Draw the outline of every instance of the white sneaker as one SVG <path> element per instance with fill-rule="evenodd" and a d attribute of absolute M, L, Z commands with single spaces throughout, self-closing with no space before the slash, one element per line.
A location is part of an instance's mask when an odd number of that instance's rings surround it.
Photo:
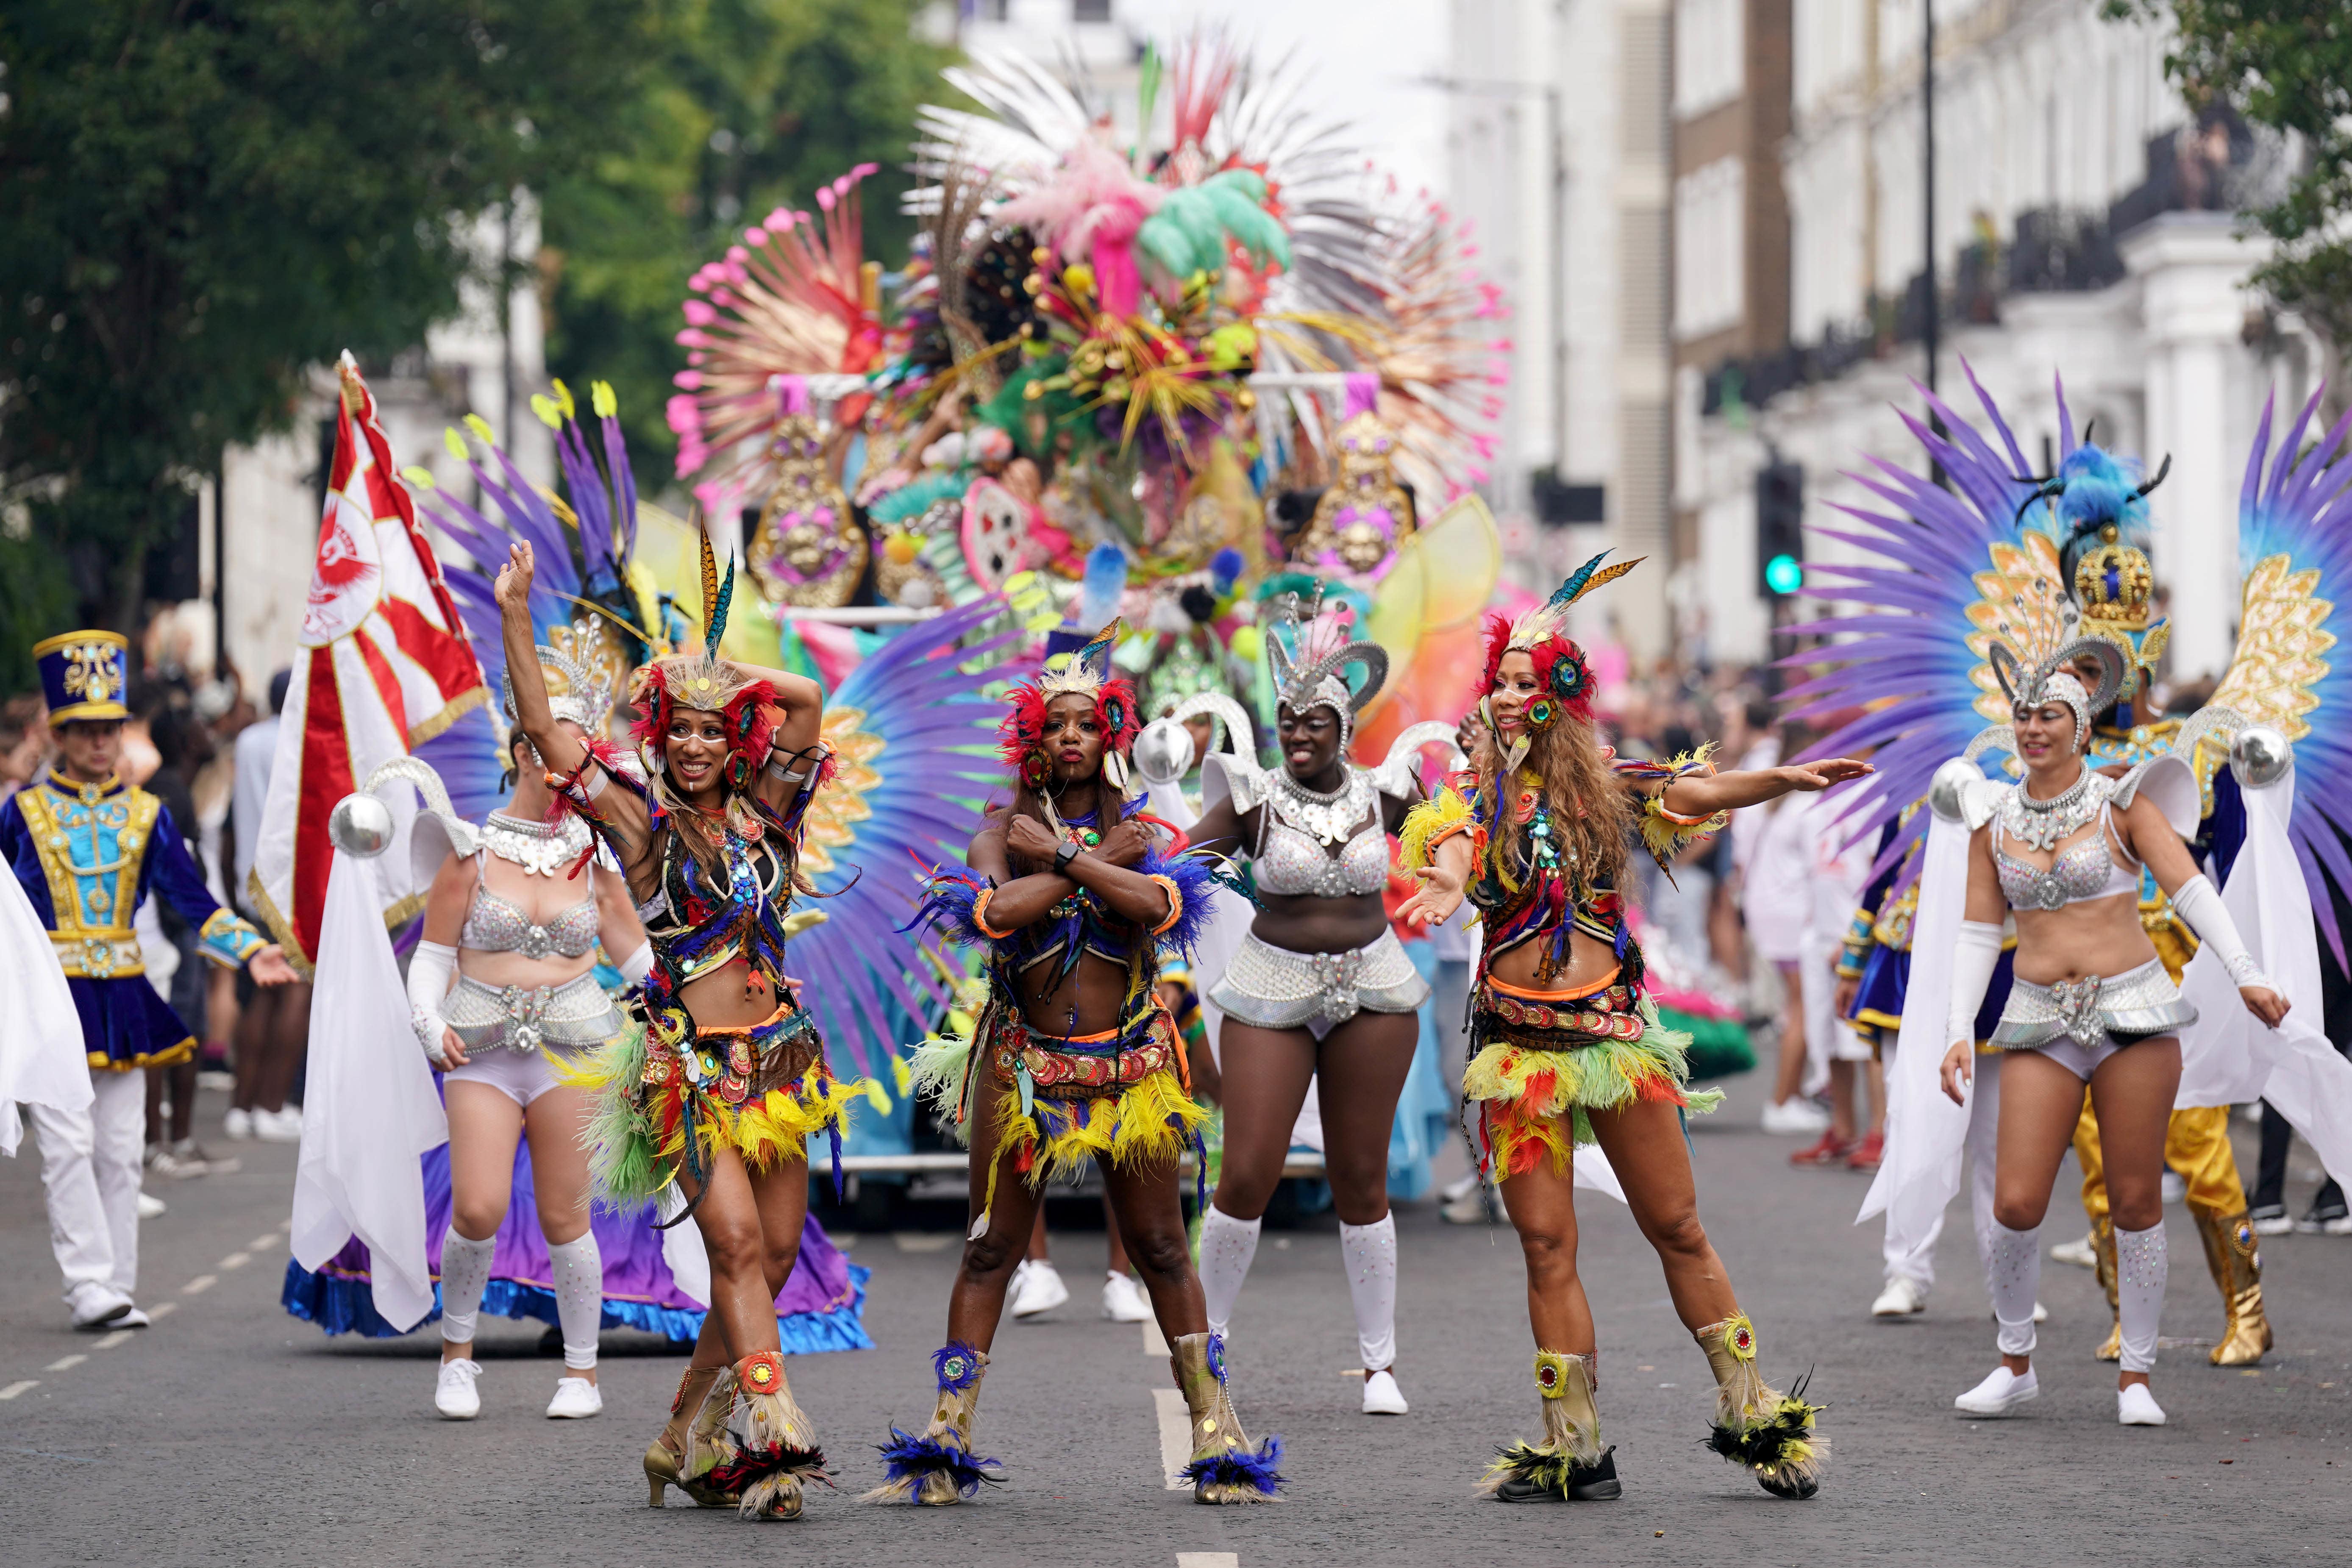
<path fill-rule="evenodd" d="M 2257 1236 L 2279 1236 L 2294 1234 L 2296 1228 L 2294 1220 L 2282 1209 L 2275 1213 L 2257 1215 L 2251 1220 L 2252 1228 Z"/>
<path fill-rule="evenodd" d="M 223 1129 L 225 1138 L 230 1141 L 247 1141 L 255 1136 L 254 1123 L 255 1112 L 247 1109 L 232 1107 L 225 1114 Z"/>
<path fill-rule="evenodd" d="M 2000 1416 L 2038 1396 L 2038 1380 L 2031 1368 L 2021 1376 L 2011 1373 L 2006 1366 L 2000 1366 L 1979 1384 L 1955 1398 L 1955 1408 L 1965 1414 L 1980 1416 Z"/>
<path fill-rule="evenodd" d="M 2118 1389 L 2118 1421 L 2120 1425 L 2161 1426 L 2167 1423 L 2166 1414 L 2154 1399 L 2147 1384 L 2135 1384 Z"/>
<path fill-rule="evenodd" d="M 289 1105 L 277 1111 L 257 1110 L 253 1114 L 254 1137 L 264 1142 L 298 1143 L 300 1140 L 302 1126 L 302 1113 L 298 1106 Z"/>
<path fill-rule="evenodd" d="M 1870 1308 L 1874 1316 L 1891 1318 L 1911 1315 L 1923 1311 L 1927 1300 L 1927 1289 L 1911 1277 L 1897 1276 L 1888 1281 L 1885 1289 Z"/>
<path fill-rule="evenodd" d="M 2323 1222 L 2320 1228 L 2324 1234 L 2331 1236 L 2352 1236 L 2352 1214 Z"/>
<path fill-rule="evenodd" d="M 2076 1239 L 2053 1245 L 2049 1250 L 2049 1256 L 2053 1260 L 2086 1268 L 2096 1269 L 2097 1262 L 2094 1242 L 2088 1235 Z"/>
<path fill-rule="evenodd" d="M 1361 1407 L 1364 1414 L 1402 1415 L 1408 1413 L 1409 1406 L 1391 1369 L 1384 1368 L 1368 1373 L 1365 1376 Z"/>
<path fill-rule="evenodd" d="M 462 1358 L 440 1363 L 434 1406 L 443 1417 L 455 1420 L 471 1420 L 479 1414 L 480 1403 L 476 1388 L 476 1381 L 482 1370 L 478 1363 L 470 1359 Z"/>
<path fill-rule="evenodd" d="M 2161 1177 L 2161 1192 L 2162 1201 L 2167 1206 L 2182 1203 L 2186 1193 L 2186 1183 L 2182 1175 L 2168 1168 Z"/>
<path fill-rule="evenodd" d="M 2049 1321 L 2050 1315 L 2045 1305 L 2036 1300 L 2033 1311 L 2032 1321 L 2037 1324 L 2044 1323 Z"/>
<path fill-rule="evenodd" d="M 1480 1184 L 1480 1177 L 1474 1172 L 1449 1184 L 1441 1190 L 1440 1196 L 1443 1202 L 1451 1204 L 1474 1193 Z"/>
<path fill-rule="evenodd" d="M 1011 1294 L 1011 1310 L 1016 1320 L 1025 1320 L 1059 1307 L 1069 1300 L 1069 1291 L 1051 1260 L 1026 1261 L 1017 1268 Z"/>
<path fill-rule="evenodd" d="M 72 1326 L 78 1331 L 100 1331 L 114 1327 L 122 1317 L 135 1310 L 131 1298 L 102 1284 L 87 1281 L 75 1287 L 68 1298 Z"/>
<path fill-rule="evenodd" d="M 1766 1106 L 1760 1119 L 1761 1130 L 1768 1134 L 1810 1136 L 1817 1136 L 1829 1129 L 1831 1122 L 1828 1114 L 1801 1096 L 1785 1101 Z"/>
<path fill-rule="evenodd" d="M 1134 1278 L 1125 1272 L 1108 1272 L 1102 1292 L 1102 1316 L 1115 1322 L 1139 1322 L 1152 1319 L 1153 1310 L 1147 1293 Z"/>
<path fill-rule="evenodd" d="M 152 1319 L 135 1305 L 108 1326 L 114 1329 L 142 1329 L 151 1327 Z"/>
<path fill-rule="evenodd" d="M 548 1418 L 584 1418 L 597 1415 L 604 1407 L 598 1384 L 584 1378 L 567 1375 L 560 1379 L 553 1396 L 546 1410 Z"/>
<path fill-rule="evenodd" d="M 137 1196 L 137 1217 L 142 1220 L 156 1218 L 168 1212 L 166 1204 L 163 1200 L 154 1197 L 142 1190 Z"/>

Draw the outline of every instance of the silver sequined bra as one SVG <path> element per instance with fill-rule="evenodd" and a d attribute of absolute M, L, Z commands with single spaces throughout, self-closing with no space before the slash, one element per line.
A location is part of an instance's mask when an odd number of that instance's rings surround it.
<path fill-rule="evenodd" d="M 469 1056 L 500 1047 L 529 1052 L 544 1047 L 561 1049 L 599 1045 L 617 1035 L 625 1026 L 622 1016 L 591 971 L 553 986 L 493 985 L 462 973 L 444 1004 L 444 1022 L 458 1036 Z"/>
<path fill-rule="evenodd" d="M 1362 1011 L 1411 1014 L 1430 994 L 1430 985 L 1412 963 L 1392 930 L 1383 930 L 1380 936 L 1363 947 L 1339 952 L 1302 952 L 1274 947 L 1253 933 L 1245 936 L 1223 977 L 1212 989 L 1208 999 L 1229 1016 L 1244 1023 L 1265 1028 L 1297 1028 L 1318 1019 L 1335 1026 Z"/>
<path fill-rule="evenodd" d="M 2088 976 L 2045 985 L 2017 979 L 1991 1038 L 1995 1047 L 2034 1049 L 2070 1037 L 2089 1049 L 2105 1045 L 2112 1036 L 2118 1044 L 2173 1033 L 2197 1020 L 2196 1009 L 2185 1002 L 2159 960 L 2153 959 L 2134 969 L 2115 976 Z"/>
<path fill-rule="evenodd" d="M 593 897 L 572 905 L 546 925 L 534 924 L 524 910 L 478 880 L 460 937 L 460 947 L 481 952 L 512 952 L 537 962 L 555 955 L 572 960 L 592 952 L 597 942 L 601 921 L 598 907 Z"/>
<path fill-rule="evenodd" d="M 1259 844 L 1252 856 L 1258 890 L 1277 895 L 1333 898 L 1375 894 L 1385 889 L 1389 866 L 1388 837 L 1377 809 L 1379 800 L 1370 772 L 1349 766 L 1346 784 L 1332 800 L 1297 798 L 1287 778 L 1274 777 L 1264 797 Z M 1370 812 L 1372 821 L 1350 836 L 1336 858 L 1326 847 Z"/>

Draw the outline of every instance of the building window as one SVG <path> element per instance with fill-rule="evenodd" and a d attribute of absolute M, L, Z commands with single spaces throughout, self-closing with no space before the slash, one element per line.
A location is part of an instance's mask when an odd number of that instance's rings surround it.
<path fill-rule="evenodd" d="M 1675 189 L 1675 330 L 1676 338 L 1688 342 L 1738 324 L 1744 311 L 1744 168 L 1738 157 L 1726 157 L 1677 179 Z"/>
<path fill-rule="evenodd" d="M 1072 20 L 1078 24 L 1099 23 L 1107 24 L 1112 20 L 1112 0 L 1072 0 Z"/>
<path fill-rule="evenodd" d="M 1744 0 L 1675 0 L 1675 16 L 1674 112 L 1677 119 L 1688 119 L 1741 96 L 1744 81 Z"/>

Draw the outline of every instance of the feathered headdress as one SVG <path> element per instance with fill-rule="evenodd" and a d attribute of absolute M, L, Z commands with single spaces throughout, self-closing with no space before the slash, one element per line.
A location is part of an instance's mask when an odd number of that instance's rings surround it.
<path fill-rule="evenodd" d="M 2066 453 L 2058 468 L 2019 506 L 2021 518 L 2037 500 L 2049 502 L 2049 531 L 2059 547 L 2061 576 L 2080 611 L 2084 633 L 2112 642 L 2124 657 L 2124 697 L 2131 696 L 2140 681 L 2150 680 L 2170 635 L 2167 619 L 2153 616 L 2154 581 L 2150 558 L 2147 495 L 2169 474 L 2168 456 L 2152 479 L 2143 479 L 2139 460 L 2116 455 L 2089 442 L 2086 426 L 2084 442 Z"/>
<path fill-rule="evenodd" d="M 1353 612 L 1344 605 L 1324 611 L 1319 582 L 1314 600 L 1303 616 L 1297 593 L 1282 596 L 1279 623 L 1265 639 L 1265 652 L 1278 703 L 1299 714 L 1317 705 L 1332 707 L 1339 719 L 1343 756 L 1351 742 L 1354 717 L 1380 692 L 1390 670 L 1387 652 L 1374 642 L 1349 638 Z M 1351 666 L 1363 670 L 1361 682 L 1351 683 L 1347 674 Z"/>
<path fill-rule="evenodd" d="M 1529 654 L 1541 691 L 1527 705 L 1526 721 L 1531 731 L 1546 729 L 1563 712 L 1579 722 L 1591 723 L 1594 682 L 1583 650 L 1567 634 L 1567 611 L 1582 596 L 1628 573 L 1646 557 L 1603 566 L 1606 550 L 1583 563 L 1544 604 L 1511 621 L 1497 614 L 1487 617 L 1485 689 L 1493 690 L 1503 658 L 1508 651 Z"/>
<path fill-rule="evenodd" d="M 658 774 L 665 765 L 661 745 L 676 709 L 720 713 L 725 724 L 730 758 L 722 773 L 730 788 L 743 791 L 767 763 L 775 729 L 784 716 L 773 689 L 764 680 L 746 679 L 719 651 L 737 577 L 731 554 L 722 581 L 708 532 L 699 534 L 701 600 L 705 607 L 704 648 L 699 656 L 667 658 L 646 666 L 636 676 L 631 697 L 639 712 L 632 731 L 647 771 Z"/>
<path fill-rule="evenodd" d="M 1026 788 L 1042 789 L 1051 772 L 1042 743 L 1047 705 L 1057 696 L 1078 695 L 1092 699 L 1104 738 L 1104 773 L 1116 789 L 1126 789 L 1126 757 L 1140 731 L 1139 703 L 1131 683 L 1111 673 L 1111 657 L 1123 628 L 1117 618 L 1066 655 L 1066 660 L 1013 686 L 1006 697 L 1012 710 L 999 728 L 1000 756 L 1018 771 Z M 1057 653 L 1049 644 L 1048 658 Z"/>
<path fill-rule="evenodd" d="M 535 650 L 549 694 L 550 709 L 554 718 L 580 724 L 593 737 L 603 737 L 613 700 L 613 692 L 599 675 L 580 661 L 550 646 L 541 645 Z M 510 729 L 517 721 L 511 671 L 501 669 L 501 684 L 505 714 Z"/>

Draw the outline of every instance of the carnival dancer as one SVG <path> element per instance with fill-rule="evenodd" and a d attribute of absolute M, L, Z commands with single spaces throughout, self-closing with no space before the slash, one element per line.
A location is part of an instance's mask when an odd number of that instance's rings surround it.
<path fill-rule="evenodd" d="M 1709 1446 L 1779 1497 L 1803 1499 L 1817 1492 L 1825 1441 L 1813 1433 L 1818 1406 L 1769 1388 L 1757 1365 L 1757 1335 L 1698 1220 L 1682 1113 L 1713 1110 L 1721 1094 L 1685 1091 L 1687 1038 L 1659 1025 L 1617 889 L 1633 831 L 1663 867 L 1689 838 L 1721 828 L 1727 811 L 1868 774 L 1869 764 L 1845 760 L 1716 774 L 1704 752 L 1664 764 L 1620 758 L 1600 742 L 1592 713 L 1593 676 L 1565 626 L 1570 605 L 1639 562 L 1603 566 L 1596 555 L 1540 606 L 1513 622 L 1489 617 L 1483 709 L 1489 732 L 1472 766 L 1407 818 L 1403 858 L 1424 883 L 1398 916 L 1433 921 L 1450 917 L 1466 893 L 1482 909 L 1485 942 L 1474 992 L 1474 1050 L 1463 1093 L 1479 1105 L 1488 1160 L 1525 1250 L 1544 1440 L 1503 1448 L 1484 1486 L 1505 1501 L 1605 1500 L 1621 1495 L 1612 1448 L 1601 1444 L 1595 1399 L 1596 1331 L 1577 1268 L 1570 1162 L 1574 1144 L 1597 1141 L 1621 1180 L 1638 1225 L 1659 1254 L 1676 1311 L 1706 1353 L 1718 1387 Z"/>
<path fill-rule="evenodd" d="M 2180 918 L 2223 959 L 2248 1011 L 2273 1028 L 2288 1010 L 2249 954 L 2221 900 L 2181 841 L 2196 824 L 2194 780 L 2177 758 L 2164 757 L 2114 781 L 2085 760 L 2092 715 L 2106 707 L 2122 679 L 2124 660 L 2110 642 L 2079 637 L 2052 649 L 1990 644 L 1991 664 L 2012 704 L 2013 750 L 2026 774 L 2019 785 L 1982 784 L 1963 802 L 1969 829 L 1965 920 L 1951 973 L 1941 1087 L 1958 1104 L 1973 1068 L 1972 1024 L 1998 953 L 2003 919 L 2013 911 L 2020 937 L 2016 978 L 1992 1042 L 2005 1049 L 1990 1276 L 2002 1365 L 1955 1402 L 1968 1415 L 2002 1415 L 2034 1397 L 2032 1295 L 2040 1274 L 2040 1225 L 2087 1084 L 2099 1114 L 2101 1149 L 2116 1224 L 2121 1331 L 2118 1422 L 2162 1426 L 2166 1416 L 2149 1389 L 2167 1270 L 2161 1194 L 2165 1128 L 2180 1079 L 2179 1028 L 2197 1022 L 2138 921 L 2141 869 L 2152 873 Z M 2146 788 L 2147 770 L 2168 763 L 2182 775 L 2166 807 Z M 2102 663 L 2100 687 L 2088 692 L 2070 667 L 2082 655 Z"/>
<path fill-rule="evenodd" d="M 938 1397 L 930 1424 L 917 1435 L 894 1428 L 884 1453 L 888 1479 L 871 1497 L 937 1506 L 972 1497 L 999 1464 L 973 1450 L 975 1413 L 991 1343 L 1045 1181 L 1100 1167 L 1128 1252 L 1139 1268 L 1192 1422 L 1192 1456 L 1183 1473 L 1200 1503 L 1243 1503 L 1276 1494 L 1280 1438 L 1251 1447 L 1231 1402 L 1223 1341 L 1210 1331 L 1189 1253 L 1180 1194 L 1179 1160 L 1206 1113 L 1191 1094 L 1185 1047 L 1158 989 L 1160 948 L 1185 948 L 1202 919 L 1213 875 L 1205 863 L 1155 837 L 1128 796 L 1128 763 L 1139 729 L 1136 693 L 1108 669 L 1119 626 L 1116 620 L 1055 668 L 1015 686 L 1001 732 L 1003 757 L 1015 771 L 1010 805 L 989 814 L 967 851 L 968 868 L 940 868 L 930 878 L 917 921 L 985 952 L 989 998 L 970 1038 L 932 1041 L 918 1051 L 914 1074 L 971 1149 L 971 1222 L 950 1304 L 947 1342 L 933 1357 Z"/>
<path fill-rule="evenodd" d="M 1394 1112 L 1420 1041 L 1419 1010 L 1431 990 L 1390 928 L 1381 900 L 1389 873 L 1389 837 L 1422 794 L 1411 766 L 1421 746 L 1454 739 L 1452 725 L 1424 721 L 1401 732 L 1378 770 L 1348 761 L 1356 716 L 1385 684 L 1389 659 L 1377 643 L 1349 639 L 1347 610 L 1301 614 L 1295 593 L 1265 638 L 1285 766 L 1265 771 L 1243 752 L 1210 752 L 1202 765 L 1207 813 L 1188 830 L 1196 847 L 1220 854 L 1246 854 L 1253 862 L 1259 912 L 1206 994 L 1223 1016 L 1217 1037 L 1224 1109 L 1223 1163 L 1213 1203 L 1202 1216 L 1200 1266 L 1211 1333 L 1225 1336 L 1311 1082 L 1317 1089 L 1330 1184 L 1364 1373 L 1361 1407 L 1366 1414 L 1404 1415 L 1409 1407 L 1394 1373 L 1398 1244 L 1385 1184 Z M 1195 704 L 1213 708 L 1235 736 L 1248 733 L 1239 705 L 1208 693 L 1173 710 L 1181 723 Z"/>
<path fill-rule="evenodd" d="M 532 1184 L 562 1331 L 565 1369 L 546 1414 L 554 1418 L 593 1416 L 604 1407 L 595 1373 L 604 1289 L 604 1259 L 591 1223 L 584 1131 L 593 1105 L 586 1090 L 562 1080 L 557 1057 L 574 1058 L 620 1033 L 623 1019 L 594 974 L 598 939 L 632 986 L 651 969 L 652 952 L 623 881 L 576 816 L 553 813 L 544 761 L 519 730 L 509 741 L 513 793 L 504 808 L 487 816 L 475 855 L 446 858 L 428 893 L 423 934 L 407 973 L 412 1021 L 426 1056 L 441 1072 L 449 1122 L 450 1221 L 440 1245 L 442 1354 L 434 1405 L 446 1418 L 470 1419 L 479 1413 L 474 1330 L 511 1194 L 518 1138 L 530 1138 Z M 579 742 L 603 734 L 611 699 L 589 669 L 549 647 L 535 649 L 551 714 Z M 506 710 L 511 725 L 516 712 L 509 679 Z"/>
<path fill-rule="evenodd" d="M 87 1329 L 147 1327 L 149 1317 L 135 1305 L 138 1251 L 137 1212 L 143 1146 L 146 1068 L 171 1065 L 194 1056 L 197 1042 L 146 979 L 132 919 L 152 891 L 197 931 L 198 950 L 217 965 L 246 968 L 257 984 L 278 986 L 298 978 L 280 948 L 215 902 L 179 826 L 156 796 L 119 780 L 128 640 L 112 631 L 83 630 L 47 638 L 33 647 L 58 757 L 37 782 L 0 801 L 0 853 L 46 927 L 79 1015 L 94 1097 L 85 1111 L 37 1101 L 26 1108 L 40 1144 L 53 1245 L 75 1326 Z"/>
<path fill-rule="evenodd" d="M 703 654 L 660 660 L 640 671 L 632 692 L 643 784 L 609 746 L 582 740 L 554 715 L 536 655 L 528 598 L 534 565 L 530 544 L 516 543 L 495 585 L 518 725 L 544 761 L 551 785 L 616 855 L 654 950 L 654 962 L 621 1037 L 583 1061 L 572 1081 L 598 1091 L 590 1166 L 597 1190 L 614 1201 L 647 1203 L 675 1184 L 703 1236 L 712 1268 L 711 1306 L 666 1426 L 643 1459 L 653 1507 L 675 1483 L 704 1506 L 737 1505 L 746 1517 L 798 1518 L 805 1479 L 826 1479 L 812 1422 L 791 1397 L 772 1307 L 794 1264 L 807 1203 L 806 1140 L 837 1132 L 852 1088 L 833 1079 L 816 1030 L 784 981 L 784 913 L 798 882 L 799 823 L 824 773 L 818 688 L 805 678 L 729 662 L 718 654 L 735 581 L 732 561 L 722 586 L 707 535 L 702 542 Z"/>

